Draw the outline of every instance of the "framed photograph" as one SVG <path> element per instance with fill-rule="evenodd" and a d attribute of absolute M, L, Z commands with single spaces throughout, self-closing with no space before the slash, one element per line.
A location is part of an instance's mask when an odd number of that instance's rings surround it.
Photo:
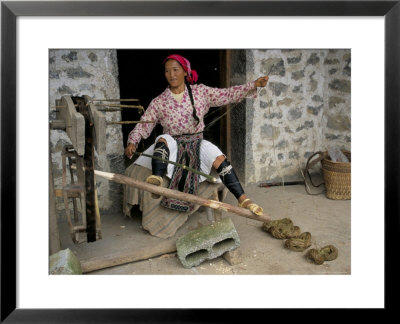
<path fill-rule="evenodd" d="M 307 308 L 356 308 L 393 309 L 394 301 L 390 297 L 398 280 L 393 273 L 393 259 L 397 252 L 393 239 L 399 235 L 398 180 L 399 152 L 400 58 L 400 1 L 187 1 L 70 1 L 1 1 L 1 300 L 1 321 L 12 323 L 21 322 L 83 323 L 88 322 L 220 322 L 233 321 L 240 311 L 246 316 L 265 316 L 268 309 Z M 181 48 L 187 51 L 206 49 L 219 60 L 217 49 L 326 49 L 345 49 L 342 55 L 351 55 L 351 136 L 353 171 L 352 176 L 351 231 L 351 273 L 347 276 L 275 276 L 160 276 L 48 276 L 48 259 L 49 233 L 48 171 L 49 103 L 49 73 L 59 73 L 48 67 L 53 55 L 64 55 L 64 60 L 74 60 L 62 49 L 105 49 L 127 50 L 146 49 L 148 54 L 157 49 Z M 93 53 L 87 57 L 93 62 L 99 58 Z M 151 85 L 151 73 L 142 81 Z M 235 145 L 228 140 L 225 146 Z"/>

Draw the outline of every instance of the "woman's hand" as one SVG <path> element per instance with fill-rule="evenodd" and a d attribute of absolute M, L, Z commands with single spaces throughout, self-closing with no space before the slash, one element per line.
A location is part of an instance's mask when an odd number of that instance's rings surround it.
<path fill-rule="evenodd" d="M 125 149 L 125 155 L 130 159 L 131 159 L 133 154 L 136 150 L 136 148 L 134 144 L 130 143 L 129 143 L 127 147 Z"/>
<path fill-rule="evenodd" d="M 266 86 L 269 79 L 269 77 L 268 76 L 264 76 L 259 78 L 255 81 L 255 86 L 258 87 L 264 87 Z"/>

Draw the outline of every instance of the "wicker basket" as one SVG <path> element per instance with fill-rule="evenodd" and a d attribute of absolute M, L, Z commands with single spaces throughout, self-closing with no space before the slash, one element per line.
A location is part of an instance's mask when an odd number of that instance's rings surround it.
<path fill-rule="evenodd" d="M 347 200 L 351 199 L 351 153 L 345 150 L 344 153 L 350 162 L 334 162 L 328 159 L 330 157 L 328 156 L 321 161 L 324 179 L 326 190 L 326 194 L 327 198 L 337 200 Z"/>

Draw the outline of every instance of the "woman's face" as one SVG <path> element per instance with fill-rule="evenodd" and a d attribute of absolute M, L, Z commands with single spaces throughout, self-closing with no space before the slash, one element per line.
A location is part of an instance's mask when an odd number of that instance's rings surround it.
<path fill-rule="evenodd" d="M 173 60 L 168 60 L 165 64 L 165 76 L 167 80 L 171 87 L 172 88 L 178 88 L 184 85 L 187 74 L 182 67 L 177 61 Z"/>

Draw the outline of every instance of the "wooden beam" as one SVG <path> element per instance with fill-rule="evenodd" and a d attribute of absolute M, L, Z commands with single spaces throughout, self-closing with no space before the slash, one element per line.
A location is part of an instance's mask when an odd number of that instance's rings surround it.
<path fill-rule="evenodd" d="M 53 129 L 57 129 L 66 130 L 66 124 L 65 120 L 52 120 L 50 124 L 50 128 Z"/>
<path fill-rule="evenodd" d="M 137 248 L 115 253 L 115 254 L 92 258 L 80 261 L 82 273 L 87 273 L 102 269 L 124 264 L 147 259 L 159 256 L 164 254 L 171 253 L 175 252 L 177 250 L 175 240 L 166 240 L 158 245 L 141 248 Z"/>
<path fill-rule="evenodd" d="M 162 196 L 187 201 L 199 205 L 204 206 L 223 211 L 235 213 L 240 216 L 249 218 L 263 222 L 270 222 L 271 220 L 270 216 L 266 215 L 259 216 L 251 212 L 250 210 L 218 201 L 208 199 L 198 196 L 162 187 L 160 187 L 122 175 L 95 170 L 94 173 L 99 176 L 112 181 L 123 184 L 132 186 Z"/>
<path fill-rule="evenodd" d="M 97 237 L 96 232 L 96 222 L 95 199 L 95 191 L 94 168 L 94 127 L 93 116 L 89 107 L 86 103 L 86 99 L 77 97 L 75 99 L 78 106 L 78 110 L 85 120 L 85 134 L 84 139 L 85 143 L 83 160 L 84 165 L 85 193 L 86 226 L 87 242 L 95 242 Z"/>

